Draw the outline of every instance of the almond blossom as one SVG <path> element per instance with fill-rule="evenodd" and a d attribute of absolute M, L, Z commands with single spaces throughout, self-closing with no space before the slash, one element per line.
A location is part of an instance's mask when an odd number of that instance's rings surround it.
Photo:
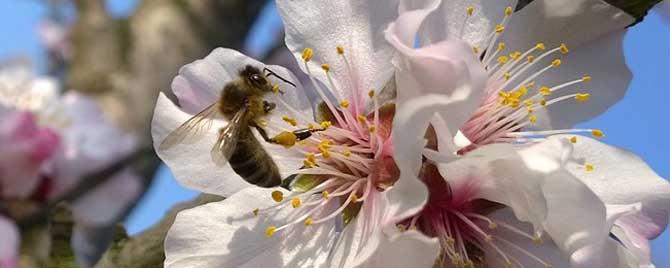
<path fill-rule="evenodd" d="M 405 131 L 394 131 L 394 139 L 407 141 L 414 146 L 424 144 L 423 135 L 427 131 L 428 149 L 417 152 L 428 160 L 400 168 L 402 178 L 410 174 L 426 183 L 431 191 L 424 210 L 403 222 L 403 226 L 440 239 L 442 252 L 437 263 L 445 267 L 477 267 L 481 265 L 496 267 L 646 267 L 650 265 L 648 240 L 658 235 L 667 225 L 670 186 L 640 160 L 629 153 L 576 134 L 589 133 L 600 138 L 604 135 L 599 129 L 573 129 L 572 125 L 601 113 L 623 95 L 631 76 L 621 55 L 623 28 L 635 20 L 603 1 L 535 1 L 518 12 L 514 12 L 515 1 L 408 1 L 401 3 L 401 16 L 387 29 L 387 39 L 397 48 L 398 114 L 393 125 Z M 418 31 L 423 47 L 414 48 L 414 39 Z M 588 83 L 591 93 L 583 92 L 579 86 Z"/>
<path fill-rule="evenodd" d="M 11 63 L 0 70 L 0 114 L 2 121 L 0 128 L 1 155 L 0 160 L 0 194 L 3 236 L 16 237 L 3 242 L 0 251 L 0 256 L 5 258 L 2 267 L 14 267 L 20 239 L 17 234 L 12 235 L 12 218 L 30 215 L 47 202 L 75 187 L 85 175 L 104 168 L 133 151 L 136 144 L 133 138 L 124 134 L 114 126 L 106 122 L 99 107 L 92 101 L 76 93 L 67 93 L 61 96 L 54 81 L 48 78 L 34 77 L 27 65 Z M 130 202 L 136 198 L 141 189 L 139 178 L 127 170 L 110 179 L 94 190 L 81 196 L 72 206 L 75 223 L 72 244 L 80 267 L 89 267 L 93 265 L 105 247 L 100 248 L 86 233 L 91 229 L 115 224 Z"/>
<path fill-rule="evenodd" d="M 412 231 L 399 233 L 394 222 L 419 211 L 427 195 L 427 189 L 417 180 L 403 180 L 399 184 L 395 156 L 404 152 L 396 152 L 390 134 L 392 118 L 395 114 L 394 106 L 384 101 L 382 89 L 392 81 L 391 48 L 384 40 L 382 28 L 396 17 L 397 4 L 392 1 L 291 1 L 276 2 L 286 28 L 286 43 L 308 76 L 318 99 L 315 106 L 308 102 L 301 86 L 289 71 L 279 66 L 267 66 L 230 49 L 216 49 L 207 57 L 183 67 L 173 81 L 172 89 L 181 107 L 176 106 L 164 94 L 159 97 L 153 123 L 154 143 L 158 145 L 171 132 L 192 115 L 216 101 L 225 84 L 237 78 L 239 70 L 249 65 L 262 69 L 267 68 L 296 84 L 295 88 L 279 79 L 268 77 L 276 87 L 275 93 L 268 93 L 266 100 L 278 105 L 261 122 L 270 136 L 278 137 L 287 131 L 305 128 L 317 130 L 307 140 L 276 145 L 264 142 L 260 135 L 255 135 L 277 164 L 282 177 L 295 177 L 287 187 L 290 191 L 279 188 L 265 189 L 250 185 L 232 171 L 230 165 L 218 168 L 209 157 L 219 129 L 227 123 L 219 119 L 198 140 L 188 144 L 180 144 L 159 153 L 181 184 L 204 192 L 226 196 L 226 200 L 180 212 L 166 239 L 166 267 L 253 267 L 262 266 L 311 267 L 330 267 L 432 265 L 437 253 L 436 240 Z M 408 247 L 421 249 L 408 252 L 401 251 Z M 376 249 L 387 249 L 378 254 Z"/>

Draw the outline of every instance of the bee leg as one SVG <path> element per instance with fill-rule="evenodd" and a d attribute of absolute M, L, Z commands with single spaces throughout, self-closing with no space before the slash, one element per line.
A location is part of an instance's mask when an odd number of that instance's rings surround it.
<path fill-rule="evenodd" d="M 263 103 L 264 107 L 264 111 L 266 114 L 275 109 L 276 108 L 276 104 L 271 102 L 265 101 L 264 99 Z"/>
<path fill-rule="evenodd" d="M 256 122 L 253 122 L 249 124 L 254 127 L 259 133 L 266 142 L 271 143 L 276 143 L 273 139 L 269 137 L 265 129 L 257 124 Z"/>

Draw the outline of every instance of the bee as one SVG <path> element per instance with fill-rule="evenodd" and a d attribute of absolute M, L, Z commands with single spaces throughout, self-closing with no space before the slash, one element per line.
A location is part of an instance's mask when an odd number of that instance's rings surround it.
<path fill-rule="evenodd" d="M 159 151 L 165 151 L 179 143 L 187 141 L 194 142 L 203 136 L 211 127 L 214 119 L 222 117 L 228 120 L 228 124 L 219 130 L 218 138 L 211 151 L 212 159 L 217 166 L 223 167 L 229 163 L 234 171 L 249 183 L 264 187 L 272 187 L 279 186 L 282 182 L 277 165 L 252 133 L 252 128 L 256 129 L 266 142 L 278 144 L 275 138 L 269 137 L 259 120 L 271 112 L 276 107 L 275 103 L 264 100 L 266 94 L 273 92 L 273 87 L 268 80 L 268 76 L 274 76 L 295 87 L 293 83 L 283 78 L 265 67 L 262 73 L 259 68 L 247 64 L 243 69 L 239 70 L 237 79 L 229 82 L 225 85 L 218 100 L 206 107 L 169 134 L 159 145 Z M 321 129 L 299 129 L 292 131 L 297 141 L 309 138 L 313 133 Z"/>

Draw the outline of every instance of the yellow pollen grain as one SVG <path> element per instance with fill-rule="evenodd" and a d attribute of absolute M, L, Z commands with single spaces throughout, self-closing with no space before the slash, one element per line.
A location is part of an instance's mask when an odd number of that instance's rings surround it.
<path fill-rule="evenodd" d="M 277 191 L 273 191 L 271 194 L 272 199 L 276 202 L 282 202 L 284 197 L 283 192 L 276 190 Z"/>
<path fill-rule="evenodd" d="M 257 208 L 252 211 L 252 212 L 254 216 L 258 216 L 260 211 L 260 210 L 261 209 Z"/>
<path fill-rule="evenodd" d="M 272 92 L 275 93 L 276 93 L 280 92 L 280 88 L 278 84 L 274 84 L 272 87 Z"/>
<path fill-rule="evenodd" d="M 548 96 L 552 94 L 552 92 L 551 88 L 547 87 L 548 86 L 544 86 L 539 89 L 540 94 L 544 96 Z"/>
<path fill-rule="evenodd" d="M 367 118 L 365 116 L 361 115 L 357 115 L 357 119 L 360 123 L 364 123 L 367 122 Z"/>
<path fill-rule="evenodd" d="M 371 98 L 374 98 L 375 94 L 375 90 L 374 89 L 370 89 L 368 92 L 368 96 Z"/>
<path fill-rule="evenodd" d="M 545 50 L 546 48 L 545 44 L 541 42 L 540 42 L 536 44 L 535 48 L 539 50 Z"/>
<path fill-rule="evenodd" d="M 341 55 L 345 53 L 343 52 L 345 52 L 343 47 L 341 46 L 336 46 L 336 49 L 337 53 Z"/>
<path fill-rule="evenodd" d="M 559 59 L 554 59 L 556 60 L 552 61 L 552 63 L 551 63 L 553 67 L 560 67 L 562 63 L 563 62 Z"/>
<path fill-rule="evenodd" d="M 330 65 L 328 64 L 322 64 L 321 67 L 325 72 L 329 72 L 330 70 Z"/>
<path fill-rule="evenodd" d="M 294 146 L 297 140 L 298 140 L 296 135 L 292 132 L 286 131 L 282 131 L 282 132 L 273 138 L 273 139 L 276 143 L 284 146 L 288 148 L 288 147 Z"/>
<path fill-rule="evenodd" d="M 582 82 L 588 83 L 589 82 L 592 80 L 592 77 L 588 75 L 586 75 L 582 77 Z"/>
<path fill-rule="evenodd" d="M 346 157 L 350 157 L 351 155 L 352 154 L 350 149 L 346 148 L 343 151 L 343 155 Z"/>
<path fill-rule="evenodd" d="M 305 48 L 303 51 L 302 55 L 302 59 L 306 62 L 310 61 L 312 59 L 313 55 L 313 50 L 310 48 Z"/>
<path fill-rule="evenodd" d="M 593 164 L 588 163 L 587 162 L 584 166 L 585 171 L 588 172 L 593 172 L 594 168 Z"/>
<path fill-rule="evenodd" d="M 476 9 L 472 6 L 470 6 L 466 8 L 466 14 L 469 16 L 473 15 L 473 14 L 475 10 Z"/>
<path fill-rule="evenodd" d="M 575 99 L 576 101 L 581 103 L 586 102 L 590 99 L 590 94 L 588 93 L 578 93 L 575 95 Z"/>
<path fill-rule="evenodd" d="M 304 224 L 305 226 L 309 226 L 313 224 L 313 220 L 312 217 L 307 217 L 309 218 L 305 219 Z"/>
<path fill-rule="evenodd" d="M 598 129 L 594 129 L 591 131 L 592 135 L 593 136 L 597 138 L 600 138 L 604 137 L 604 132 L 602 130 Z"/>
<path fill-rule="evenodd" d="M 340 103 L 340 107 L 344 108 L 348 108 L 350 103 L 349 102 L 348 100 L 342 100 Z"/>
<path fill-rule="evenodd" d="M 505 50 L 506 46 L 506 44 L 501 42 L 501 43 L 498 44 L 498 50 L 500 51 Z"/>
<path fill-rule="evenodd" d="M 536 57 L 531 55 L 530 54 L 527 58 L 527 62 L 529 63 L 533 63 L 535 61 Z"/>
<path fill-rule="evenodd" d="M 323 198 L 327 200 L 328 198 L 329 200 L 329 193 L 328 191 L 324 191 L 321 193 Z"/>
<path fill-rule="evenodd" d="M 512 7 L 508 6 L 505 10 L 505 14 L 506 16 L 510 16 L 512 15 L 514 10 L 513 9 Z"/>
<path fill-rule="evenodd" d="M 506 56 L 501 56 L 496 60 L 501 64 L 505 64 L 509 62 L 509 58 Z"/>
<path fill-rule="evenodd" d="M 533 124 L 537 123 L 537 116 L 533 114 L 529 115 L 529 121 L 532 125 Z"/>
<path fill-rule="evenodd" d="M 569 53 L 569 49 L 566 44 L 562 43 L 559 48 L 561 53 L 563 54 L 567 54 Z"/>
<path fill-rule="evenodd" d="M 291 206 L 294 208 L 298 208 L 302 204 L 301 200 L 297 197 L 294 197 L 291 201 Z"/>
<path fill-rule="evenodd" d="M 495 26 L 495 32 L 498 34 L 500 34 L 504 32 L 505 28 L 506 27 L 500 24 L 499 24 Z"/>
<path fill-rule="evenodd" d="M 282 116 L 282 120 L 291 125 L 292 126 L 296 126 L 297 124 L 297 123 L 296 119 L 285 115 L 286 116 Z"/>
<path fill-rule="evenodd" d="M 323 129 L 327 129 L 332 126 L 332 123 L 329 121 L 323 121 L 320 123 L 320 127 Z"/>
<path fill-rule="evenodd" d="M 270 238 L 271 237 L 273 236 L 276 231 L 276 226 L 270 226 L 266 228 L 265 233 L 266 237 Z"/>
<path fill-rule="evenodd" d="M 569 140 L 572 144 L 576 144 L 578 140 L 576 136 L 572 136 Z"/>

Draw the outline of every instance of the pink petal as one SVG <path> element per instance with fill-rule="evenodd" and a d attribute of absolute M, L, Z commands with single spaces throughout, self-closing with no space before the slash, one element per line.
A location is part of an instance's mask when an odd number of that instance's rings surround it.
<path fill-rule="evenodd" d="M 1 236 L 0 245 L 0 268 L 18 268 L 18 261 L 19 245 L 20 241 L 19 232 L 17 228 L 12 221 L 4 217 L 0 216 L 0 238 Z"/>

